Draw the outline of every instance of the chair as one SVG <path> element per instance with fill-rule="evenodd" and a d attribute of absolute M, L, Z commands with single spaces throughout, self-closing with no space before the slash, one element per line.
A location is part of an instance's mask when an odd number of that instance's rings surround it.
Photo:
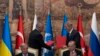
<path fill-rule="evenodd" d="M 17 55 L 22 52 L 21 49 L 16 49 L 15 51 L 15 55 Z"/>
<path fill-rule="evenodd" d="M 59 56 L 62 56 L 64 51 L 65 51 L 69 50 L 67 46 L 66 48 L 63 48 L 59 49 Z"/>
<path fill-rule="evenodd" d="M 69 50 L 69 48 L 67 47 L 65 48 L 63 48 L 59 49 L 59 56 L 63 56 L 63 52 Z M 82 51 L 81 49 L 77 48 L 76 47 L 77 50 Z"/>
<path fill-rule="evenodd" d="M 36 56 L 38 56 L 38 50 L 33 48 L 30 48 L 29 46 L 28 51 L 28 52 L 34 54 Z"/>

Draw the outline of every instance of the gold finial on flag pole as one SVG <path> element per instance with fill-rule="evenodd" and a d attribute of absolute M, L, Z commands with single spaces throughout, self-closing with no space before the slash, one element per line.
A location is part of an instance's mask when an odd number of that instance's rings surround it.
<path fill-rule="evenodd" d="M 78 3 L 79 14 L 81 14 L 82 10 L 81 12 L 82 4 L 83 3 Z"/>
<path fill-rule="evenodd" d="M 19 15 L 22 15 L 22 6 L 23 5 L 19 4 Z"/>

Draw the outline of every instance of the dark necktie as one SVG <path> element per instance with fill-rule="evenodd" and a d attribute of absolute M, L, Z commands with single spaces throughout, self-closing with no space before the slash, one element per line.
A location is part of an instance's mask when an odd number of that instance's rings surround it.
<path fill-rule="evenodd" d="M 24 56 L 27 56 L 27 54 L 24 54 Z"/>
<path fill-rule="evenodd" d="M 68 33 L 69 40 L 72 40 L 71 33 Z"/>

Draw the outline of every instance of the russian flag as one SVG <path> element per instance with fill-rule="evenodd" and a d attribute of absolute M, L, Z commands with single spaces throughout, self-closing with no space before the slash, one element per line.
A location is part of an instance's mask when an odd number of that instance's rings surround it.
<path fill-rule="evenodd" d="M 99 37 L 97 27 L 96 14 L 94 11 L 92 18 L 92 21 L 90 34 L 90 42 L 89 46 L 90 44 L 89 49 L 88 56 L 100 56 L 100 45 L 98 39 Z"/>
<path fill-rule="evenodd" d="M 35 13 L 33 25 L 32 31 L 33 30 L 37 29 L 36 28 L 37 22 L 38 24 L 37 15 Z"/>

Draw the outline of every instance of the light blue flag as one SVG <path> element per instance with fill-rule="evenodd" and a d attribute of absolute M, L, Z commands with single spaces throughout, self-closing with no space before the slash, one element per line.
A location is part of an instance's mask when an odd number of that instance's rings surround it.
<path fill-rule="evenodd" d="M 67 29 L 64 27 L 65 23 L 69 20 L 68 19 L 66 15 L 65 13 L 64 15 L 63 22 L 61 35 L 65 37 L 66 37 L 66 36 L 68 33 Z"/>
<path fill-rule="evenodd" d="M 47 43 L 50 41 L 54 40 L 53 39 L 52 27 L 51 22 L 51 17 L 50 13 L 47 17 L 45 30 L 45 35 L 44 42 Z M 54 50 L 53 49 L 51 50 L 44 49 L 43 52 L 43 56 L 54 56 Z"/>

